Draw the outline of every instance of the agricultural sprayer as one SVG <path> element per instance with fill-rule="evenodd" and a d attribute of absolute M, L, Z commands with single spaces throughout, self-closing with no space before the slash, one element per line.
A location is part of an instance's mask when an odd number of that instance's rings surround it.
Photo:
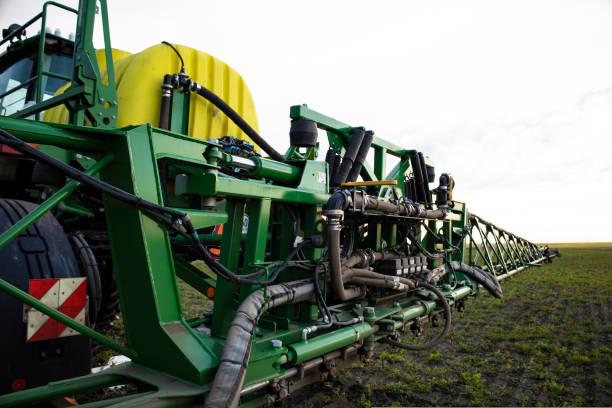
<path fill-rule="evenodd" d="M 418 150 L 404 148 L 379 138 L 368 128 L 346 124 L 301 105 L 290 107 L 289 149 L 281 155 L 258 134 L 254 102 L 242 78 L 226 64 L 200 51 L 164 42 L 134 55 L 111 49 L 106 1 L 81 0 L 78 11 L 51 1 L 27 23 L 4 29 L 2 43 L 8 48 L 0 57 L 0 304 L 2 312 L 0 406 L 24 406 L 122 384 L 132 384 L 130 393 L 83 406 L 231 406 L 269 404 L 357 359 L 368 360 L 380 342 L 416 351 L 436 346 L 449 332 L 453 310 L 464 310 L 467 298 L 484 290 L 501 298 L 500 280 L 556 255 L 469 213 L 466 205 L 453 197 L 454 178 L 444 172 L 436 179 L 433 163 Z M 183 317 L 178 278 L 213 301 L 214 306 L 187 320 Z M 90 341 L 98 342 L 132 361 L 90 375 Z M 46 31 L 47 13 L 55 7 L 77 15 L 76 37 L 68 39 Z M 100 333 L 120 304 L 127 345 L 121 345 Z M 106 48 L 95 51 L 92 41 L 95 14 L 98 9 Z M 330 147 L 319 161 L 319 133 L 327 135 Z M 387 169 L 390 157 L 397 163 Z"/>

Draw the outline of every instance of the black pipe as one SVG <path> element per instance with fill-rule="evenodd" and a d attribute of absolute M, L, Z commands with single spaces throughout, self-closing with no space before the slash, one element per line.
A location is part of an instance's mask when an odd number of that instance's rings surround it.
<path fill-rule="evenodd" d="M 373 139 L 374 131 L 367 130 L 365 134 L 360 147 L 354 163 L 346 180 L 349 182 L 355 181 L 359 175 L 362 168 L 364 162 L 370 149 Z"/>
<path fill-rule="evenodd" d="M 409 156 L 415 182 L 417 195 L 417 201 L 425 203 L 424 176 L 421 169 L 419 157 L 417 151 L 410 151 Z"/>
<path fill-rule="evenodd" d="M 425 197 L 425 202 L 427 208 L 431 207 L 431 197 L 429 187 L 429 183 L 428 174 L 423 153 L 419 151 L 418 155 L 420 163 L 421 168 L 421 172 L 423 176 L 423 185 Z"/>
<path fill-rule="evenodd" d="M 334 179 L 332 181 L 332 186 L 336 187 L 345 182 L 354 163 L 362 143 L 365 135 L 365 130 L 363 127 L 353 128 L 351 138 L 345 152 L 339 171 L 334 175 Z"/>
<path fill-rule="evenodd" d="M 173 82 L 173 76 L 169 74 L 165 74 L 163 82 L 161 86 L 161 104 L 160 111 L 159 128 L 163 129 L 168 130 L 170 125 L 171 111 L 172 102 Z"/>
<path fill-rule="evenodd" d="M 211 91 L 199 84 L 190 80 L 186 80 L 181 86 L 188 85 L 190 89 L 206 99 L 218 108 L 242 130 L 246 134 L 250 137 L 253 142 L 258 145 L 273 159 L 280 162 L 284 162 L 285 160 L 284 156 L 267 143 L 238 113 L 219 97 Z"/>

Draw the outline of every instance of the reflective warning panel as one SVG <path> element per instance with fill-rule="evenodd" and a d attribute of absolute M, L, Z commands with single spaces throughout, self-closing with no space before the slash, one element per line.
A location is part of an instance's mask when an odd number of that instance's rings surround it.
<path fill-rule="evenodd" d="M 80 323 L 85 324 L 87 297 L 87 285 L 86 278 L 54 278 L 52 279 L 35 279 L 29 281 L 29 293 L 34 297 L 48 306 L 58 310 L 64 314 Z M 79 333 L 39 311 L 28 306 L 27 313 L 27 341 L 31 342 L 74 335 L 78 335 Z"/>

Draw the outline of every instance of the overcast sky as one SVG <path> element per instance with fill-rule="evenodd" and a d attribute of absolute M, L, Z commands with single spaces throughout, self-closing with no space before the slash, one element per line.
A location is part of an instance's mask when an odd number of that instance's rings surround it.
<path fill-rule="evenodd" d="M 515 0 L 493 1 L 273 1 L 129 1 L 109 0 L 112 46 L 134 53 L 164 40 L 200 49 L 227 62 L 244 77 L 256 101 L 261 134 L 279 150 L 288 147 L 289 105 L 307 103 L 309 107 L 353 125 L 362 125 L 399 145 L 420 150 L 435 161 L 437 172 L 451 171 L 457 182 L 454 198 L 465 201 L 472 212 L 526 238 L 539 242 L 612 241 L 612 158 L 612 1 Z M 0 26 L 27 21 L 43 1 L 0 0 Z M 72 31 L 59 15 L 48 25 L 62 28 L 65 34 Z"/>

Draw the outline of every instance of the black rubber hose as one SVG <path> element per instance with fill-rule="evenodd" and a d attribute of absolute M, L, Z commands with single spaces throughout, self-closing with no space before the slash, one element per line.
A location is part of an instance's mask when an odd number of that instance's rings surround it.
<path fill-rule="evenodd" d="M 360 174 L 363 164 L 366 159 L 372 143 L 373 139 L 374 132 L 368 130 L 365 134 L 354 163 L 347 178 L 347 182 L 351 182 L 356 180 Z"/>
<path fill-rule="evenodd" d="M 431 197 L 429 187 L 429 182 L 427 170 L 423 153 L 419 151 L 418 156 L 421 168 L 421 172 L 423 176 L 423 185 L 425 197 L 425 202 L 427 207 L 431 207 Z"/>
<path fill-rule="evenodd" d="M 325 161 L 327 162 L 328 166 L 328 174 L 329 180 L 332 180 L 334 175 L 334 170 L 336 162 L 336 152 L 330 147 L 327 152 L 326 154 Z"/>
<path fill-rule="evenodd" d="M 160 111 L 159 128 L 167 130 L 169 129 L 171 116 L 172 98 L 173 87 L 172 85 L 173 79 L 172 75 L 166 74 L 164 78 L 161 88 L 161 102 Z"/>
<path fill-rule="evenodd" d="M 333 169 L 330 169 L 330 173 L 329 177 L 330 185 L 332 185 L 333 176 L 334 178 L 338 172 L 340 168 L 342 158 L 339 154 L 335 153 L 335 159 Z"/>
<path fill-rule="evenodd" d="M 191 90 L 192 90 L 209 101 L 218 108 L 248 136 L 250 137 L 252 141 L 258 145 L 273 159 L 280 162 L 284 162 L 285 160 L 284 156 L 277 151 L 264 140 L 240 115 L 223 100 L 211 91 L 199 84 L 191 81 Z"/>
<path fill-rule="evenodd" d="M 353 129 L 350 140 L 342 160 L 339 171 L 334 176 L 332 183 L 333 187 L 339 186 L 346 181 L 350 171 L 352 168 L 364 138 L 365 134 L 365 129 L 361 127 Z"/>
<path fill-rule="evenodd" d="M 30 146 L 18 138 L 0 128 L 0 142 L 5 144 L 20 152 L 32 157 L 57 169 L 69 177 L 93 188 L 118 200 L 134 206 L 169 229 L 182 235 L 196 248 L 206 264 L 217 274 L 223 278 L 232 282 L 265 285 L 273 282 L 281 271 L 287 267 L 289 262 L 302 247 L 310 243 L 310 239 L 306 239 L 295 248 L 278 268 L 274 271 L 269 279 L 261 281 L 250 278 L 263 275 L 267 270 L 263 269 L 249 275 L 237 275 L 218 262 L 200 241 L 194 228 L 187 214 L 180 211 L 151 202 L 124 191 L 112 185 L 90 176 L 81 171 L 70 166 L 37 149 Z M 172 220 L 168 218 L 161 214 L 166 214 L 172 217 Z M 182 231 L 179 226 L 184 226 L 186 232 Z"/>
<path fill-rule="evenodd" d="M 166 41 L 162 41 L 161 43 L 169 46 L 177 55 L 180 60 L 181 64 L 181 68 L 180 71 L 181 73 L 185 73 L 185 68 L 184 61 L 181 55 L 175 47 L 170 43 Z"/>
<path fill-rule="evenodd" d="M 502 298 L 503 296 L 502 290 L 498 280 L 492 273 L 484 270 L 475 266 L 471 266 L 457 261 L 450 262 L 450 267 L 463 273 L 473 280 L 480 284 L 490 293 L 495 297 Z"/>
<path fill-rule="evenodd" d="M 445 324 L 442 332 L 435 338 L 429 342 L 421 345 L 407 344 L 387 338 L 380 340 L 383 342 L 396 347 L 413 351 L 420 351 L 429 349 L 434 347 L 437 345 L 447 336 L 451 326 L 451 312 L 449 304 L 444 296 L 435 286 L 421 282 L 417 284 L 433 292 L 441 302 L 445 319 Z"/>
<path fill-rule="evenodd" d="M 0 130 L 0 140 L 5 144 L 20 152 L 32 157 L 57 169 L 72 179 L 94 188 L 118 200 L 135 206 L 139 208 L 145 208 L 155 212 L 167 214 L 177 219 L 181 220 L 187 216 L 185 213 L 153 203 L 126 192 L 110 184 L 90 176 L 79 170 L 50 156 L 43 152 L 27 144 L 20 139 L 1 129 Z"/>
<path fill-rule="evenodd" d="M 417 197 L 417 201 L 425 203 L 424 176 L 421 169 L 419 157 L 417 151 L 410 151 L 409 155 L 411 166 L 415 182 Z"/>

